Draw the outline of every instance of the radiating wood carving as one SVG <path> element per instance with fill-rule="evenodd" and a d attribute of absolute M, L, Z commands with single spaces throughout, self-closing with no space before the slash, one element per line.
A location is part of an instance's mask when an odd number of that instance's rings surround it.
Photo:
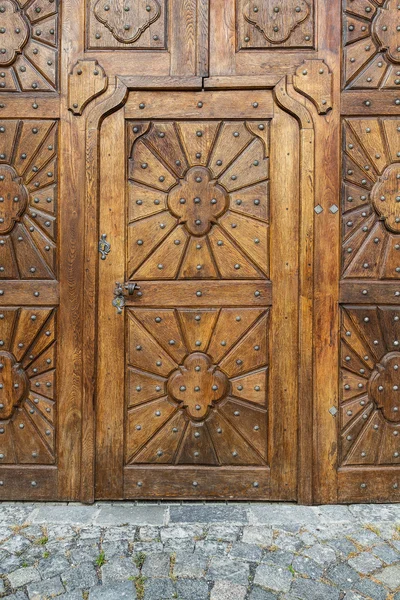
<path fill-rule="evenodd" d="M 400 40 L 398 0 L 370 0 L 360 1 L 344 0 L 344 83 L 347 88 L 354 89 L 383 89 L 398 88 L 400 84 L 399 72 L 400 50 Z"/>
<path fill-rule="evenodd" d="M 126 464 L 138 463 L 226 465 L 265 465 L 267 460 L 266 416 L 267 406 L 268 336 L 268 311 L 264 309 L 244 309 L 239 307 L 216 309 L 130 309 L 128 313 L 127 404 L 127 443 Z"/>
<path fill-rule="evenodd" d="M 293 78 L 293 81 L 295 89 L 310 99 L 316 107 L 319 114 L 326 114 L 332 107 L 332 74 L 326 64 L 323 60 L 305 60 L 298 68 Z"/>
<path fill-rule="evenodd" d="M 24 2 L 17 3 L 16 0 L 2 0 L 0 11 L 0 91 L 15 92 L 37 91 L 43 92 L 54 91 L 58 85 L 58 51 L 59 47 L 58 38 L 58 0 L 51 2 L 44 2 L 37 0 L 28 3 Z"/>
<path fill-rule="evenodd" d="M 267 276 L 269 268 L 268 249 L 268 188 L 269 122 L 178 122 L 155 122 L 143 128 L 143 124 L 131 124 L 129 134 L 134 141 L 129 162 L 129 210 L 128 275 L 137 279 L 255 279 Z"/>
<path fill-rule="evenodd" d="M 69 108 L 75 115 L 81 115 L 85 107 L 95 98 L 103 93 L 107 89 L 108 83 L 108 78 L 103 69 L 96 60 L 85 59 L 77 62 L 69 76 L 68 85 L 68 100 Z"/>
<path fill-rule="evenodd" d="M 56 122 L 48 120 L 0 120 L 0 279 L 56 279 L 57 198 L 57 156 L 58 142 L 57 135 L 58 127 Z"/>
<path fill-rule="evenodd" d="M 302 46 L 309 47 L 313 45 L 313 0 L 288 0 L 284 2 L 277 0 L 239 0 L 238 4 L 239 48 L 282 47 L 293 47 Z"/>
<path fill-rule="evenodd" d="M 165 48 L 165 0 L 91 0 L 88 4 L 88 27 L 89 47 L 108 48 Z"/>
<path fill-rule="evenodd" d="M 400 279 L 400 166 L 398 162 L 400 154 L 400 120 L 391 118 L 354 118 L 345 120 L 343 126 L 343 223 L 342 227 L 343 235 L 342 265 L 344 278 L 383 279 Z"/>
<path fill-rule="evenodd" d="M 341 461 L 343 465 L 400 465 L 400 309 L 396 306 L 345 306 L 342 310 L 341 383 Z"/>
<path fill-rule="evenodd" d="M 55 462 L 55 413 L 56 321 L 56 310 L 47 308 L 1 308 L 0 314 L 0 467 L 4 464 L 51 464 Z"/>

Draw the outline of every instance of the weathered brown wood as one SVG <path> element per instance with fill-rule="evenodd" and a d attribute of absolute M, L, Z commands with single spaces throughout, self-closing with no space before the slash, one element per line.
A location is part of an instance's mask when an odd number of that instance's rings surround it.
<path fill-rule="evenodd" d="M 399 467 L 398 467 L 372 468 L 365 469 L 355 468 L 350 468 L 340 469 L 338 474 L 339 492 L 338 501 L 344 503 L 352 502 L 357 503 L 377 502 L 375 503 L 400 502 L 400 486 Z"/>

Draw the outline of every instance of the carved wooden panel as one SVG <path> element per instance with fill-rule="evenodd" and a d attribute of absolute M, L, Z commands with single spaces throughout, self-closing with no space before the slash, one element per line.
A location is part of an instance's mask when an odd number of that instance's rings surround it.
<path fill-rule="evenodd" d="M 400 120 L 393 118 L 354 118 L 345 120 L 343 124 L 343 225 L 342 278 L 383 279 L 400 279 Z"/>
<path fill-rule="evenodd" d="M 400 465 L 400 311 L 398 306 L 369 306 L 346 306 L 342 308 L 341 337 L 341 397 L 340 416 L 341 438 L 341 465 Z"/>
<path fill-rule="evenodd" d="M 128 338 L 127 363 L 127 421 L 126 464 L 141 463 L 200 465 L 265 465 L 267 461 L 267 423 L 268 311 L 261 308 L 236 308 L 214 309 L 130 309 L 127 316 Z"/>
<path fill-rule="evenodd" d="M 344 86 L 348 89 L 383 89 L 398 88 L 400 84 L 400 27 L 398 4 L 397 0 L 343 0 L 344 69 Z"/>
<path fill-rule="evenodd" d="M 47 465 L 55 462 L 55 442 L 56 336 L 56 309 L 34 307 L 6 308 L 0 307 L 0 465 L 11 464 Z M 1 489 L 5 494 L 9 493 L 7 489 Z"/>
<path fill-rule="evenodd" d="M 314 0 L 287 0 L 283 2 L 276 0 L 237 0 L 237 37 L 238 49 L 265 48 L 309 48 L 314 46 Z"/>
<path fill-rule="evenodd" d="M 14 0 L 2 0 L 0 4 L 0 91 L 15 92 L 24 92 L 29 91 L 44 92 L 55 91 L 58 87 L 59 31 L 59 0 L 35 0 L 31 2 L 26 2 Z"/>
<path fill-rule="evenodd" d="M 87 7 L 87 32 L 89 48 L 142 49 L 165 49 L 167 41 L 167 5 L 166 0 L 89 0 Z"/>
<path fill-rule="evenodd" d="M 27 120 L 0 120 L 0 279 L 56 279 L 57 199 L 57 136 L 58 124 L 50 120 Z"/>
<path fill-rule="evenodd" d="M 269 122 L 182 121 L 176 122 L 130 123 L 128 131 L 131 150 L 129 164 L 129 217 L 127 255 L 128 277 L 141 280 L 152 279 L 256 279 L 268 277 L 269 267 L 268 246 Z"/>

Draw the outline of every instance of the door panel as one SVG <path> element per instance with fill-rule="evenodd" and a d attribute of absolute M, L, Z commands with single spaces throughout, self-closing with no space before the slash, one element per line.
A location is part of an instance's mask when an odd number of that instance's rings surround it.
<path fill-rule="evenodd" d="M 286 154 L 286 163 L 298 159 L 298 129 L 293 119 L 277 111 L 274 119 L 272 98 L 268 92 L 257 93 L 257 121 L 254 117 L 255 93 L 241 92 L 243 116 L 227 118 L 221 106 L 235 106 L 232 92 L 174 93 L 153 92 L 141 97 L 146 113 L 138 120 L 135 92 L 127 101 L 126 112 L 125 131 L 126 142 L 125 179 L 116 184 L 126 198 L 114 206 L 109 196 L 101 193 L 101 231 L 113 222 L 113 236 L 108 236 L 112 247 L 117 243 L 117 257 L 113 262 L 104 261 L 100 270 L 100 296 L 105 298 L 99 333 L 100 364 L 109 365 L 99 371 L 98 429 L 97 497 L 294 498 L 296 486 L 295 451 L 296 418 L 278 443 L 271 425 L 274 419 L 276 431 L 283 427 L 284 412 L 275 400 L 291 388 L 295 391 L 297 355 L 290 350 L 288 341 L 281 342 L 287 349 L 286 356 L 276 356 L 272 378 L 270 374 L 272 338 L 283 324 L 275 320 L 270 272 L 280 264 L 278 232 L 270 233 L 272 174 L 279 170 L 279 158 Z M 136 283 L 137 287 L 112 303 L 111 273 L 123 279 L 123 254 L 125 258 L 125 285 Z M 113 377 L 125 382 L 125 392 L 121 384 L 113 406 L 109 407 L 109 391 L 104 374 L 113 370 Z M 288 210 L 298 204 L 297 167 L 286 179 L 293 193 L 284 200 Z M 122 119 L 120 115 L 106 121 L 104 133 L 123 139 Z M 121 158 L 112 160 L 105 140 L 102 157 L 120 178 L 124 177 Z M 297 278 L 288 273 L 278 286 L 288 295 Z M 295 312 L 287 319 L 292 340 L 297 340 L 297 322 Z M 196 106 L 193 118 L 179 117 L 179 107 Z M 285 127 L 288 136 L 278 150 L 275 138 Z M 297 395 L 285 397 L 289 409 L 296 413 Z M 296 307 L 282 303 L 276 312 L 290 313 Z M 276 473 L 275 463 L 285 462 L 288 473 Z M 288 371 L 290 381 L 283 382 L 278 375 L 279 368 Z M 118 459 L 111 444 L 118 438 Z M 113 454 L 113 468 L 104 457 Z M 278 201 L 287 190 L 275 193 Z M 287 271 L 297 268 L 287 262 Z M 118 336 L 110 333 L 117 326 Z M 117 419 L 109 413 L 117 410 Z"/>

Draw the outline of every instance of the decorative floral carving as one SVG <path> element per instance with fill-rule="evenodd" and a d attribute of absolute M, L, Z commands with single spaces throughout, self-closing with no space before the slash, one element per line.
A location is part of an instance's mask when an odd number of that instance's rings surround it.
<path fill-rule="evenodd" d="M 23 213 L 26 207 L 28 198 L 27 188 L 23 185 L 22 180 L 17 174 L 12 166 L 5 164 L 0 164 L 0 234 L 4 234 L 10 232 Z"/>
<path fill-rule="evenodd" d="M 369 384 L 369 394 L 388 421 L 395 422 L 400 422 L 400 352 L 392 352 L 385 355 L 381 361 L 375 365 L 375 369 L 371 376 Z"/>
<path fill-rule="evenodd" d="M 210 171 L 206 168 L 200 167 L 193 167 L 187 173 L 184 180 L 181 180 L 171 191 L 168 197 L 168 206 L 172 213 L 179 218 L 181 223 L 184 223 L 190 234 L 197 236 L 201 236 L 207 233 L 210 229 L 214 221 L 226 211 L 228 204 L 228 195 L 224 188 L 211 179 Z"/>
<path fill-rule="evenodd" d="M 99 22 L 103 23 L 118 41 L 127 44 L 133 43 L 138 40 L 144 31 L 154 22 L 160 17 L 161 9 L 157 0 L 99 0 L 96 4 L 94 10 L 95 16 Z"/>
<path fill-rule="evenodd" d="M 371 193 L 371 198 L 376 211 L 380 217 L 384 222 L 387 229 L 396 233 L 400 232 L 400 164 L 392 164 L 387 167 L 382 175 L 378 180 Z"/>
<path fill-rule="evenodd" d="M 15 408 L 19 406 L 26 397 L 29 384 L 27 375 L 21 365 L 11 353 L 6 351 L 0 351 L 0 418 L 5 420 L 11 418 Z"/>
<path fill-rule="evenodd" d="M 244 9 L 244 16 L 245 20 L 254 25 L 271 44 L 279 44 L 288 40 L 293 32 L 310 14 L 310 8 L 308 4 L 305 0 L 286 0 L 284 7 L 279 0 L 250 0 Z"/>
<path fill-rule="evenodd" d="M 19 8 L 13 0 L 2 0 L 0 4 L 0 12 L 1 16 L 0 25 L 0 65 L 5 66 L 11 64 L 15 59 L 17 55 L 21 53 L 23 47 L 27 41 L 29 36 L 29 28 Z"/>
<path fill-rule="evenodd" d="M 181 366 L 175 371 L 171 375 L 168 382 L 168 389 L 169 393 L 177 402 L 182 403 L 191 419 L 198 420 L 203 420 L 208 414 L 212 407 L 228 394 L 229 386 L 228 377 L 213 364 L 209 356 L 200 352 L 196 352 L 189 355 Z"/>

